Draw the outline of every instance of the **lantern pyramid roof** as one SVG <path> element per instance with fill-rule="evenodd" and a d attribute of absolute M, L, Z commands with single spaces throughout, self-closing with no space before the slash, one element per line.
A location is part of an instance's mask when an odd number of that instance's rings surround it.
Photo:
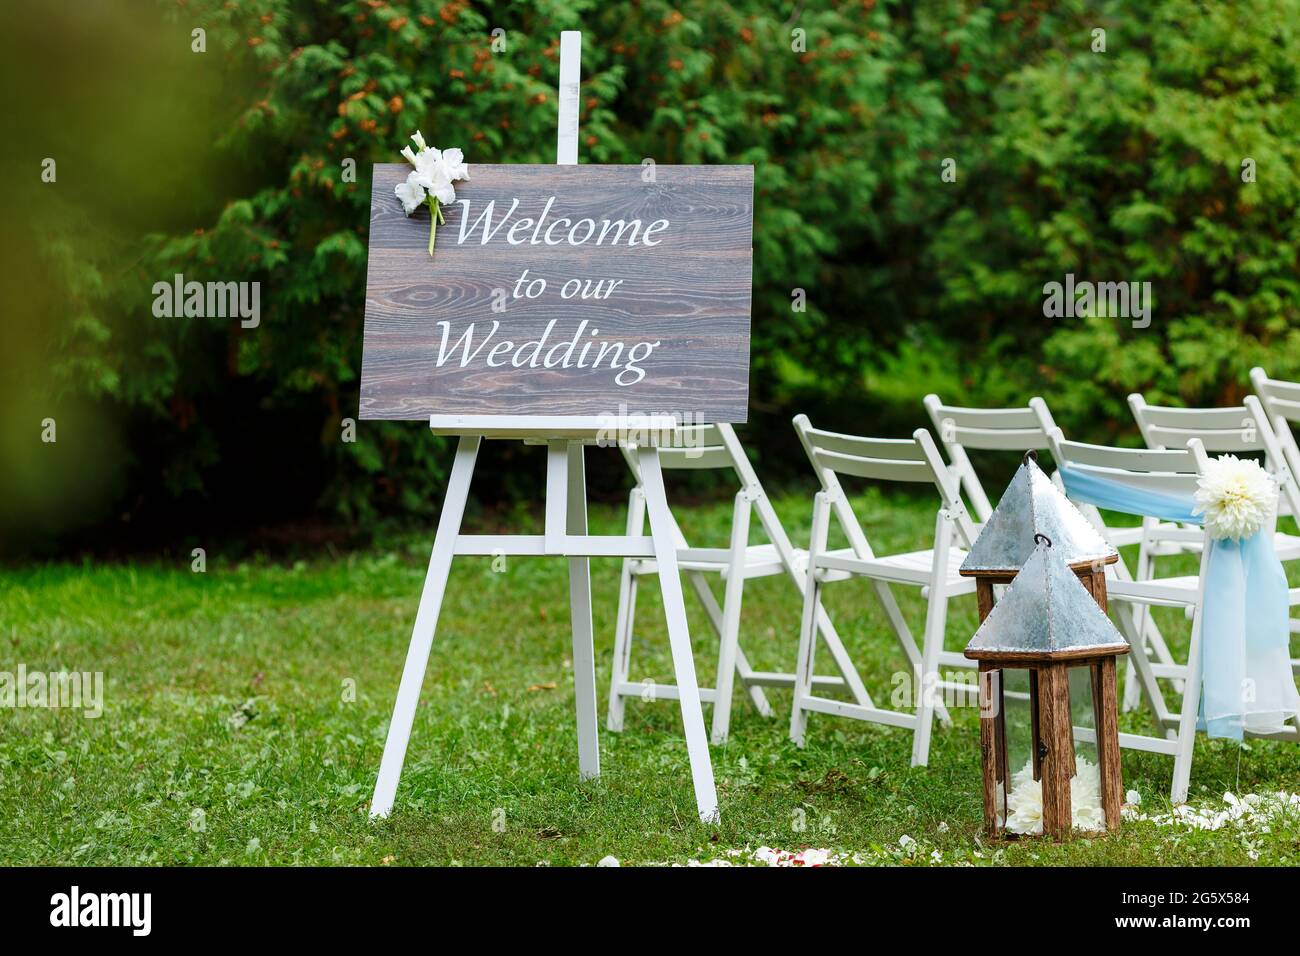
<path fill-rule="evenodd" d="M 1041 536 L 1019 572 L 993 607 L 967 646 L 965 656 L 972 659 L 1085 657 L 1127 653 L 1128 644 L 1051 542 Z"/>
<path fill-rule="evenodd" d="M 1035 548 L 1035 536 L 1041 534 L 1052 540 L 1054 549 L 1067 565 L 1074 567 L 1096 563 L 1112 563 L 1118 559 L 1118 553 L 1039 467 L 1033 452 L 1028 452 L 961 565 L 960 573 L 970 576 L 986 573 L 1013 573 L 1020 569 Z"/>

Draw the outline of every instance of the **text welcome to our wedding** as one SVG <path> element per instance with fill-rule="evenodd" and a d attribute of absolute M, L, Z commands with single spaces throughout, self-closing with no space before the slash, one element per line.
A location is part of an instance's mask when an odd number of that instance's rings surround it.
<path fill-rule="evenodd" d="M 444 215 L 433 256 L 429 257 L 427 209 L 407 218 L 393 197 L 392 184 L 406 174 L 399 164 L 375 166 L 367 289 L 361 411 L 363 418 L 422 418 L 430 414 L 605 414 L 622 409 L 643 413 L 691 415 L 700 420 L 743 422 L 747 403 L 752 211 L 752 167 L 662 167 L 647 177 L 642 166 L 475 166 Z"/>

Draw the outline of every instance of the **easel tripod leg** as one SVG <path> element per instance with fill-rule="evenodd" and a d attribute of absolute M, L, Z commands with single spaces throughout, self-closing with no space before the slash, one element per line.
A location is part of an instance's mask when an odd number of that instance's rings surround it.
<path fill-rule="evenodd" d="M 572 654 L 579 753 L 579 778 L 584 781 L 599 776 L 600 770 L 594 648 L 589 559 L 585 557 L 569 558 Z M 583 535 L 587 533 L 584 446 L 577 441 L 568 443 L 568 491 L 566 527 L 569 534 Z"/>
<path fill-rule="evenodd" d="M 706 822 L 716 822 L 719 817 L 718 803 L 689 634 L 678 564 L 672 517 L 668 507 L 657 449 L 642 447 L 637 451 L 662 592 L 667 625 L 699 817 Z"/>
<path fill-rule="evenodd" d="M 430 560 L 371 804 L 370 817 L 386 817 L 392 807 L 406 752 L 449 573 L 480 442 L 479 436 L 466 436 L 460 438 Z"/>

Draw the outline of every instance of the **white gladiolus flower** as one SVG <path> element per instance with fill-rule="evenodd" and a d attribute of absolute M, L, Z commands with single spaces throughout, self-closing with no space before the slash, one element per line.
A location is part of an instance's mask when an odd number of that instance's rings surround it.
<path fill-rule="evenodd" d="M 1278 492 L 1275 480 L 1253 459 L 1240 459 L 1233 455 L 1223 455 L 1209 461 L 1205 473 L 1198 481 L 1193 514 L 1205 514 L 1205 531 L 1211 538 L 1238 540 L 1254 536 L 1271 516 L 1276 505 Z"/>
<path fill-rule="evenodd" d="M 395 187 L 395 193 L 397 197 L 401 201 L 406 215 L 410 215 L 426 201 L 426 190 L 417 179 L 418 174 L 413 172 L 408 175 L 406 180 Z"/>
<path fill-rule="evenodd" d="M 441 152 L 441 162 L 450 181 L 469 180 L 468 166 L 464 161 L 463 151 L 458 148 L 449 148 Z"/>
<path fill-rule="evenodd" d="M 460 149 L 452 148 L 445 151 L 429 147 L 418 129 L 411 138 L 418 148 L 416 153 L 409 146 L 401 148 L 401 155 L 414 167 L 405 182 L 395 187 L 395 192 L 409 217 L 421 204 L 429 204 L 432 213 L 430 226 L 429 255 L 433 256 L 437 225 L 445 220 L 440 207 L 455 201 L 454 182 L 469 179 L 468 166 Z"/>

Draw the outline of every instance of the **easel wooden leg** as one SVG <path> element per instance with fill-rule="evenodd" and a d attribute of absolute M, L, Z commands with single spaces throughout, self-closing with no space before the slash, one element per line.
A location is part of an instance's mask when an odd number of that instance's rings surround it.
<path fill-rule="evenodd" d="M 392 807 L 406 752 L 460 527 L 481 438 L 477 436 L 460 437 L 429 564 L 371 805 L 370 816 L 375 817 L 387 816 Z"/>
<path fill-rule="evenodd" d="M 668 507 L 657 448 L 640 446 L 637 451 L 659 575 L 679 698 L 699 815 L 702 821 L 713 822 L 719 818 L 718 802 L 709 753 L 677 560 L 673 520 Z"/>
<path fill-rule="evenodd" d="M 584 780 L 595 778 L 600 774 L 593 631 L 589 558 L 569 558 L 571 620 L 572 626 L 572 655 L 579 750 L 579 778 Z M 587 531 L 584 449 L 580 442 L 570 442 L 567 449 L 568 493 L 566 526 L 569 534 L 585 535 Z"/>

